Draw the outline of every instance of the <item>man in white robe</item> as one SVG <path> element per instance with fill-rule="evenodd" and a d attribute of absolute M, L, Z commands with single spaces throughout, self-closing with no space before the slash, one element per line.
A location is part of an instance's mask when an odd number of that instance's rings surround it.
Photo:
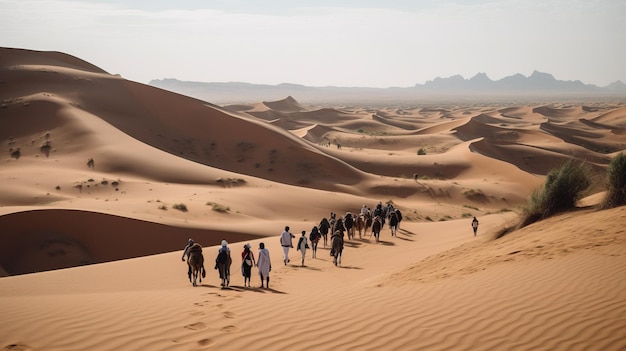
<path fill-rule="evenodd" d="M 264 279 L 265 281 L 265 288 L 269 288 L 269 274 L 271 270 L 271 263 L 269 251 L 265 247 L 264 243 L 259 243 L 259 249 L 257 263 L 257 267 L 258 267 L 261 280 L 261 288 L 264 288 Z"/>

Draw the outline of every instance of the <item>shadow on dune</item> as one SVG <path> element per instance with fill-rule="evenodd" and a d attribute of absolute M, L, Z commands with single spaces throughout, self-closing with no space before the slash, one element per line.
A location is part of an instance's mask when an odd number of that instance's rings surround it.
<path fill-rule="evenodd" d="M 107 214 L 76 210 L 54 209 L 52 210 L 36 210 L 13 213 L 0 216 L 0 228 L 2 228 L 2 244 L 0 248 L 0 265 L 11 275 L 30 273 L 119 260 L 176 251 L 181 251 L 188 239 L 192 238 L 204 247 L 218 245 L 223 238 L 233 242 L 254 240 L 259 238 L 250 234 L 198 228 L 177 227 Z"/>
<path fill-rule="evenodd" d="M 382 240 L 378 240 L 380 241 L 376 244 L 378 244 L 386 246 L 395 246 L 396 244 L 392 242 Z"/>
<path fill-rule="evenodd" d="M 321 269 L 314 267 L 308 266 L 305 264 L 304 266 L 298 265 L 290 265 L 293 267 L 299 269 L 303 269 L 313 271 L 321 271 Z"/>
<path fill-rule="evenodd" d="M 416 241 L 415 240 L 410 238 L 396 237 L 400 240 L 412 242 Z"/>

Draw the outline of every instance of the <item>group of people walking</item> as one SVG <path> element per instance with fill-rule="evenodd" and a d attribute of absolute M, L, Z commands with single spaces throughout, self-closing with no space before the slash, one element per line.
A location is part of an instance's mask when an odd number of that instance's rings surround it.
<path fill-rule="evenodd" d="M 269 288 L 270 272 L 272 267 L 269 250 L 265 246 L 262 241 L 259 245 L 258 257 L 256 259 L 249 243 L 245 243 L 241 256 L 242 260 L 241 269 L 244 280 L 244 287 L 251 287 L 252 267 L 257 266 L 261 282 L 261 288 Z M 312 248 L 312 258 L 316 258 L 317 249 L 318 243 L 323 236 L 317 225 L 312 228 L 308 239 L 304 230 L 303 230 L 296 246 L 297 251 L 301 252 L 301 265 L 304 266 L 307 249 Z M 283 253 L 283 262 L 285 266 L 290 262 L 289 253 L 290 249 L 294 248 L 293 240 L 297 237 L 290 232 L 290 227 L 286 225 L 279 238 Z M 390 204 L 383 206 L 380 202 L 373 212 L 363 204 L 360 214 L 369 215 L 373 214 L 383 218 L 390 214 L 400 212 Z M 225 253 L 230 261 L 230 250 L 226 241 L 222 239 L 222 244 L 218 252 L 218 256 Z M 185 260 L 185 256 L 189 256 L 191 248 L 194 244 L 194 240 L 190 239 L 183 252 L 183 261 Z M 474 232 L 474 236 L 476 236 L 478 227 L 478 220 L 474 217 L 471 224 Z M 335 214 L 331 211 L 331 221 L 335 218 Z M 202 272 L 204 278 L 204 262 L 202 262 Z M 217 268 L 217 259 L 216 260 L 216 270 Z"/>

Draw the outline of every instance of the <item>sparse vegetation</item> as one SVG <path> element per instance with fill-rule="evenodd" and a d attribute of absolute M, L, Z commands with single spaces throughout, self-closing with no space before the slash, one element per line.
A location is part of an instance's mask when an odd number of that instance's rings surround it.
<path fill-rule="evenodd" d="M 11 149 L 11 156 L 12 158 L 19 159 L 21 156 L 21 152 L 19 148 L 18 148 L 14 150 Z"/>
<path fill-rule="evenodd" d="M 535 190 L 531 195 L 525 208 L 523 209 L 524 213 L 520 227 L 523 227 L 561 212 L 575 208 L 576 202 L 581 198 L 583 191 L 587 189 L 591 183 L 588 168 L 582 163 L 570 160 L 560 167 L 552 170 L 548 173 L 546 181 L 543 187 Z"/>
<path fill-rule="evenodd" d="M 601 208 L 606 209 L 612 208 L 624 205 L 626 205 L 626 158 L 623 153 L 619 153 L 610 163 L 607 172 L 607 179 L 608 187 L 606 195 L 601 205 Z"/>
<path fill-rule="evenodd" d="M 212 202 L 207 202 L 207 205 L 211 206 L 213 211 L 219 212 L 222 213 L 226 213 L 230 211 L 230 208 L 226 206 Z"/>
<path fill-rule="evenodd" d="M 246 180 L 239 178 L 219 178 L 215 181 L 219 184 L 225 187 L 238 186 L 240 186 L 246 184 Z"/>
<path fill-rule="evenodd" d="M 40 147 L 40 151 L 48 158 L 50 153 L 51 147 L 50 141 L 45 141 Z"/>
<path fill-rule="evenodd" d="M 417 151 L 417 155 L 426 155 L 426 150 L 423 148 L 421 148 Z"/>
<path fill-rule="evenodd" d="M 181 204 L 175 204 L 171 207 L 178 210 L 182 212 L 187 212 L 188 210 L 185 204 L 179 203 Z"/>
<path fill-rule="evenodd" d="M 481 189 L 468 189 L 463 192 L 463 195 L 467 198 L 474 201 L 483 201 L 486 199 L 486 195 L 483 193 Z"/>

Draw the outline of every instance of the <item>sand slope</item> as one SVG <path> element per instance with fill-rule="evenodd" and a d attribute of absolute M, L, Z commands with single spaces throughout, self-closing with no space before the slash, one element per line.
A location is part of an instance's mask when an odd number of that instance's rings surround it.
<path fill-rule="evenodd" d="M 122 79 L 77 58 L 61 53 L 0 48 L 0 138 L 3 142 L 0 175 L 0 339 L 3 350 L 193 350 L 198 349 L 483 350 L 506 349 L 573 350 L 623 350 L 626 306 L 625 207 L 600 212 L 593 207 L 602 199 L 605 169 L 613 156 L 626 150 L 624 102 L 506 106 L 450 103 L 439 106 L 303 106 L 294 98 L 223 107 Z M 348 240 L 340 267 L 335 267 L 322 244 L 315 260 L 308 251 L 305 266 L 300 266 L 299 252 L 291 250 L 291 263 L 283 265 L 278 236 L 286 224 L 299 236 L 331 213 L 358 212 L 363 204 L 372 208 L 379 202 L 390 202 L 404 214 L 397 238 L 385 227 L 378 245 L 369 235 Z M 495 240 L 495 233 L 517 222 L 520 207 L 553 167 L 569 159 L 585 160 L 594 171 L 594 183 L 578 211 L 557 216 Z M 239 255 L 245 242 L 267 244 L 272 258 L 271 289 L 243 288 Z M 194 289 L 187 279 L 181 250 L 190 236 L 203 245 L 209 275 Z M 221 239 L 229 240 L 233 254 L 232 285 L 222 290 L 212 263 Z M 479 236 L 473 237 L 470 222 L 474 215 L 480 219 Z M 254 267 L 253 284 L 260 284 Z"/>

